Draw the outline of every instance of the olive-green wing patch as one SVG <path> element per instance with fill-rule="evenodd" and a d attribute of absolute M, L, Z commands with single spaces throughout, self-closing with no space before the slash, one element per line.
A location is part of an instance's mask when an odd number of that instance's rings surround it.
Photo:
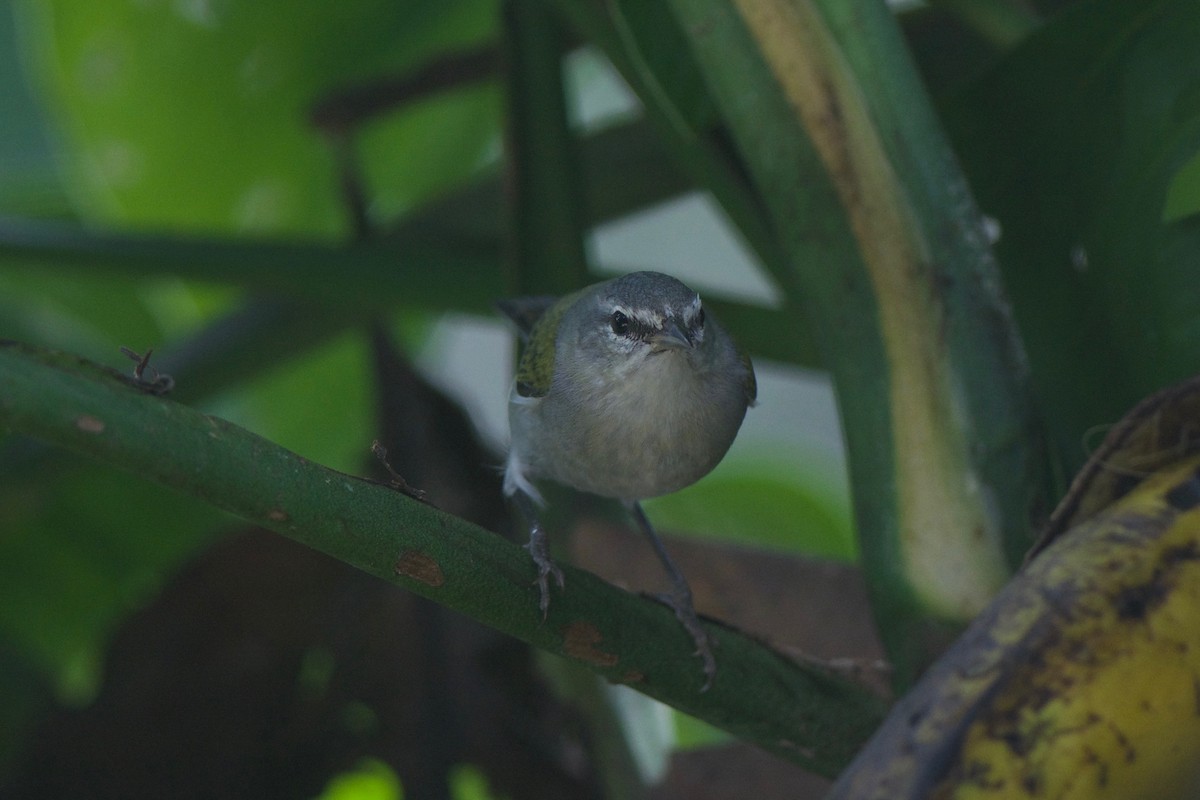
<path fill-rule="evenodd" d="M 564 314 L 586 289 L 566 296 L 558 300 L 541 314 L 528 335 L 524 351 L 519 362 L 516 380 L 517 393 L 524 397 L 541 397 L 546 395 L 549 391 L 554 372 L 555 352 L 555 345 L 559 324 Z"/>

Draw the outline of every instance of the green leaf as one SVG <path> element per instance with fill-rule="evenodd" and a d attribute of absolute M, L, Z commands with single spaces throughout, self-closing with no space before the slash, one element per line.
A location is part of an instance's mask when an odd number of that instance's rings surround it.
<path fill-rule="evenodd" d="M 316 800 L 401 800 L 404 796 L 400 781 L 394 771 L 384 762 L 374 759 L 367 759 L 357 764 L 352 770 L 340 774 L 331 779 Z"/>
<path fill-rule="evenodd" d="M 221 414 L 307 458 L 350 473 L 361 472 L 364 464 L 371 458 L 370 445 L 375 425 L 372 406 L 372 385 L 364 338 L 355 330 L 339 336 L 300 359 L 289 362 L 261 376 L 251 384 L 240 388 L 225 401 L 212 404 Z"/>
<path fill-rule="evenodd" d="M 212 508 L 139 479 L 87 464 L 70 465 L 57 460 L 39 465 L 19 477 L 9 472 L 0 486 L 0 564 L 0 636 L 13 643 L 37 665 L 56 678 L 60 700 L 86 701 L 98 682 L 100 663 L 111 630 L 132 610 L 143 604 L 169 571 L 204 544 L 211 542 L 223 517 Z"/>
<path fill-rule="evenodd" d="M 1200 213 L 1200 152 L 1193 156 L 1177 173 L 1169 188 L 1164 213 L 1165 222 L 1174 222 L 1196 213 Z"/>
<path fill-rule="evenodd" d="M 818 556 L 851 561 L 856 558 L 857 550 L 850 512 L 850 502 L 843 488 L 816 466 L 820 459 L 814 457 L 809 467 L 798 470 L 790 463 L 760 459 L 740 464 L 729 464 L 692 486 L 673 494 L 647 501 L 644 505 L 660 527 L 669 530 L 685 530 L 703 537 L 719 538 Z"/>
<path fill-rule="evenodd" d="M 61 213 L 66 205 L 51 144 L 41 115 L 25 81 L 18 57 L 14 15 L 6 9 L 0 12 L 0 97 L 4 97 L 4 113 L 0 115 L 0 175 L 5 176 L 0 183 L 0 209 L 36 213 Z"/>
<path fill-rule="evenodd" d="M 1200 17 L 1189 0 L 1130 3 L 1119 0 L 1094 0 L 1080 4 L 1037 33 L 949 110 L 948 118 L 983 208 L 998 220 L 1003 233 L 997 248 L 1031 359 L 1038 387 L 1066 474 L 1073 472 L 1086 456 L 1082 443 L 1089 428 L 1114 421 L 1135 399 L 1196 370 L 1194 323 L 1200 313 L 1194 266 L 1200 258 L 1195 237 L 1183 236 L 1163 218 L 1173 216 L 1166 197 L 1181 170 L 1200 150 L 1200 62 L 1195 53 L 1200 36 Z"/>
<path fill-rule="evenodd" d="M 622 35 L 631 62 L 668 119 L 679 127 L 679 132 L 688 136 L 698 136 L 721 123 L 718 111 L 677 19 L 665 4 L 641 2 L 637 0 L 620 0 L 609 7 L 614 26 Z"/>
<path fill-rule="evenodd" d="M 314 99 L 349 83 L 408 69 L 447 49 L 476 43 L 493 32 L 495 13 L 491 0 L 444 4 L 432 0 L 398 3 L 387 0 L 352 0 L 333 4 L 317 0 L 246 3 L 144 3 L 131 0 L 97 3 L 80 0 L 23 3 L 27 43 L 53 111 L 67 136 L 73 189 L 91 215 L 138 225 L 208 231 L 242 230 L 336 234 L 345 228 L 332 155 L 305 119 Z M 366 170 L 369 183 L 386 188 L 386 206 L 404 206 L 475 169 L 495 129 L 494 96 L 474 90 L 389 119 L 382 127 L 390 147 L 372 136 Z"/>

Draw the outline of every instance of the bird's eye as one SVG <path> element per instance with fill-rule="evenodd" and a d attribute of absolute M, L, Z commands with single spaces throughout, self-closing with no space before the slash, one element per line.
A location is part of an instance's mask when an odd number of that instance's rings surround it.
<path fill-rule="evenodd" d="M 628 317 L 620 311 L 613 311 L 610 322 L 613 333 L 619 336 L 625 336 L 629 333 L 630 327 L 630 321 Z"/>
<path fill-rule="evenodd" d="M 705 321 L 705 312 L 703 308 L 700 308 L 697 312 L 694 318 L 694 324 L 696 328 L 703 328 Z"/>

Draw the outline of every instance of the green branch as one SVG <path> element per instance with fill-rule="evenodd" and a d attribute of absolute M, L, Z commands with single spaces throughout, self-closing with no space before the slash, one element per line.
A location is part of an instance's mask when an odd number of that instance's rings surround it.
<path fill-rule="evenodd" d="M 815 771 L 831 776 L 844 766 L 882 718 L 884 703 L 859 685 L 790 660 L 742 633 L 710 623 L 707 627 L 717 646 L 719 670 L 710 692 L 700 693 L 703 676 L 691 654 L 692 642 L 665 606 L 624 592 L 589 573 L 564 566 L 568 589 L 557 598 L 544 622 L 539 614 L 532 565 L 524 551 L 494 534 L 381 485 L 321 467 L 232 424 L 138 389 L 134 380 L 74 357 L 7 342 L 0 345 L 0 426 L 72 449 L 198 498 L 257 525 L 270 529 L 550 652 L 566 657 Z"/>
<path fill-rule="evenodd" d="M 398 305 L 408 308 L 442 309 L 452 304 L 463 312 L 490 312 L 491 303 L 501 289 L 499 281 L 485 279 L 494 273 L 500 256 L 491 243 L 443 244 L 411 234 L 380 242 L 338 245 L 314 241 L 303 242 L 93 231 L 62 223 L 0 216 L 0 264 L 6 268 L 71 269 L 140 277 L 159 277 L 165 274 L 202 282 L 221 283 L 350 306 L 360 311 Z"/>
<path fill-rule="evenodd" d="M 322 314 L 360 320 L 365 311 L 418 310 L 435 312 L 452 311 L 494 316 L 494 300 L 507 294 L 502 284 L 499 240 L 467 238 L 471 244 L 443 245 L 411 231 L 436 225 L 422 215 L 399 234 L 377 242 L 338 246 L 317 242 L 297 243 L 89 231 L 62 223 L 0 216 L 0 268 L 67 271 L 75 270 L 152 278 L 167 274 L 189 280 L 223 283 L 324 303 Z M 795 313 L 706 297 L 706 302 L 753 355 L 812 368 L 820 365 L 812 341 L 795 333 Z M 304 309 L 292 308 L 288 314 L 308 314 Z M 462 242 L 448 231 L 444 240 Z"/>

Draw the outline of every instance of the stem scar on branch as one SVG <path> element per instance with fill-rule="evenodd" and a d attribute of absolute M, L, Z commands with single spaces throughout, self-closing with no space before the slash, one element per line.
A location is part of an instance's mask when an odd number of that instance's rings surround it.
<path fill-rule="evenodd" d="M 149 363 L 153 352 L 152 348 L 148 349 L 144 355 L 139 354 L 130 348 L 121 346 L 120 352 L 135 362 L 133 373 L 136 384 L 144 390 L 152 394 L 160 396 L 168 394 L 175 387 L 174 379 L 169 375 L 160 372 Z"/>
<path fill-rule="evenodd" d="M 400 474 L 396 472 L 387 460 L 387 449 L 377 440 L 373 440 L 371 448 L 372 452 L 380 463 L 389 474 L 389 480 L 387 485 L 412 498 L 432 506 L 434 505 L 427 500 L 427 494 L 424 490 L 411 486 Z"/>

